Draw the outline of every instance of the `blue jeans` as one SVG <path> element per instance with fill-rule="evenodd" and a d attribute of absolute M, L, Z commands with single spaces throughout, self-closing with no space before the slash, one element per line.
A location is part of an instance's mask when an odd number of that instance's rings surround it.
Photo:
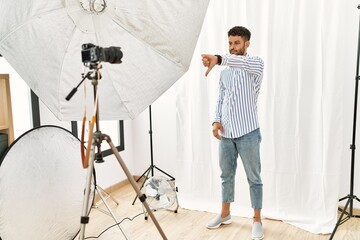
<path fill-rule="evenodd" d="M 222 137 L 219 146 L 220 163 L 222 186 L 222 202 L 234 202 L 234 183 L 237 165 L 238 153 L 242 160 L 244 168 L 246 173 L 249 186 L 252 208 L 257 210 L 262 208 L 263 190 L 263 186 L 260 174 L 261 170 L 260 153 L 259 149 L 260 147 L 261 137 L 260 130 L 257 129 L 243 136 L 234 139 Z"/>

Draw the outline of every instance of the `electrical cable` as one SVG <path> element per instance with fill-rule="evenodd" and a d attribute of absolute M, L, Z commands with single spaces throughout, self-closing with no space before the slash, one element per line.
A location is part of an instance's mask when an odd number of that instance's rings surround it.
<path fill-rule="evenodd" d="M 95 238 L 95 236 L 83 238 L 86 239 L 97 239 L 103 234 L 110 229 L 116 226 L 121 224 L 122 222 L 126 220 L 133 221 L 133 220 L 141 215 L 145 214 L 144 213 L 140 213 L 136 215 L 132 218 L 126 217 L 122 219 L 119 223 L 114 224 L 110 226 L 104 230 L 97 236 Z"/>

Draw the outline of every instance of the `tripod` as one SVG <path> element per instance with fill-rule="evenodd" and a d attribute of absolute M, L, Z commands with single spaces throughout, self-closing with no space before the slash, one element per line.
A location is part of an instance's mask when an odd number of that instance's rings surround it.
<path fill-rule="evenodd" d="M 86 158 L 88 158 L 87 175 L 86 180 L 85 193 L 83 201 L 83 205 L 81 219 L 80 221 L 81 225 L 79 237 L 80 240 L 84 240 L 85 236 L 85 231 L 86 225 L 89 221 L 89 202 L 91 187 L 92 177 L 94 169 L 95 151 L 95 146 L 100 146 L 103 140 L 106 140 L 109 145 L 111 150 L 122 168 L 133 188 L 143 205 L 148 212 L 160 234 L 164 240 L 168 240 L 165 234 L 160 226 L 146 201 L 146 195 L 141 193 L 135 181 L 130 173 L 128 169 L 109 136 L 98 131 L 93 134 L 91 129 L 90 135 L 91 139 L 91 148 L 87 150 Z M 100 70 L 101 66 L 97 63 L 90 63 L 89 66 L 90 70 L 76 87 L 69 94 L 66 98 L 66 100 L 70 100 L 72 96 L 76 93 L 77 89 L 86 78 L 92 80 L 92 84 L 94 89 L 95 108 L 94 115 L 92 122 L 93 122 L 95 115 L 96 125 L 99 126 L 98 96 L 97 93 L 98 81 L 101 77 L 99 70 Z M 103 197 L 101 193 L 97 191 L 101 197 Z M 111 214 L 112 213 L 108 206 L 107 207 Z M 113 219 L 117 222 L 116 218 Z"/>
<path fill-rule="evenodd" d="M 353 215 L 353 204 L 354 200 L 360 201 L 360 199 L 354 195 L 354 180 L 355 158 L 355 149 L 356 149 L 355 145 L 356 129 L 357 111 L 358 89 L 358 83 L 360 79 L 359 73 L 360 53 L 360 17 L 359 20 L 359 29 L 358 42 L 357 65 L 355 83 L 355 93 L 353 123 L 352 144 L 350 145 L 351 153 L 351 164 L 350 187 L 350 193 L 346 196 L 338 200 L 341 201 L 348 199 L 343 209 L 339 208 L 339 211 L 342 211 L 340 216 L 332 233 L 329 240 L 332 240 L 335 234 L 338 227 L 345 222 L 351 218 L 360 218 L 360 215 Z M 360 9 L 360 5 L 358 5 L 357 9 Z M 346 211 L 349 206 L 349 212 Z"/>
<path fill-rule="evenodd" d="M 150 151 L 151 163 L 149 167 L 145 171 L 136 181 L 137 182 L 142 178 L 145 176 L 145 179 L 142 184 L 140 188 L 141 189 L 142 189 L 145 183 L 146 179 L 148 179 L 150 172 L 152 177 L 154 176 L 154 169 L 158 170 L 159 171 L 169 177 L 171 181 L 175 180 L 175 178 L 167 173 L 161 169 L 155 166 L 153 160 L 153 150 L 152 131 L 152 121 L 151 104 L 149 107 L 149 118 L 150 128 L 149 132 L 150 138 Z M 132 204 L 133 205 L 134 205 L 137 198 L 137 196 L 136 196 Z"/>

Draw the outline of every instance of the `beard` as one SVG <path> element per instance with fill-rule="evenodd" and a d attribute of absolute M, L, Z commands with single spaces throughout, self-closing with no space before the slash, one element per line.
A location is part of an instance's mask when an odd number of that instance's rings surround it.
<path fill-rule="evenodd" d="M 239 55 L 245 55 L 245 46 L 243 46 L 243 47 L 237 50 L 230 50 L 230 54 Z"/>

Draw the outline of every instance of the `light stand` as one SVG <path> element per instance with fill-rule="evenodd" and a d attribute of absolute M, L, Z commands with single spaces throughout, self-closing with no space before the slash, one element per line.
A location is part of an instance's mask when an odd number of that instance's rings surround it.
<path fill-rule="evenodd" d="M 357 65 L 355 83 L 355 93 L 353 123 L 352 144 L 350 145 L 351 153 L 351 164 L 350 187 L 350 193 L 346 196 L 338 200 L 341 201 L 348 199 L 343 209 L 339 208 L 339 211 L 342 211 L 334 229 L 331 235 L 329 240 L 332 240 L 335 234 L 338 227 L 345 222 L 351 218 L 360 218 L 360 215 L 354 215 L 353 210 L 353 204 L 354 200 L 360 201 L 360 199 L 354 195 L 354 180 L 355 158 L 355 153 L 356 145 L 355 147 L 356 128 L 357 112 L 358 90 L 358 85 L 360 78 L 359 74 L 360 52 L 360 17 L 359 20 L 359 27 L 358 44 L 357 61 Z M 360 9 L 360 5 L 358 5 L 357 9 Z M 346 211 L 349 206 L 349 212 Z"/>
<path fill-rule="evenodd" d="M 109 136 L 100 132 L 101 131 L 96 131 L 93 135 L 91 142 L 90 155 L 87 169 L 87 176 L 86 180 L 85 193 L 83 201 L 83 206 L 81 218 L 81 227 L 79 235 L 79 240 L 84 240 L 85 236 L 85 231 L 86 225 L 89 221 L 89 203 L 92 177 L 94 169 L 95 151 L 95 147 L 100 145 L 103 140 L 107 141 L 109 145 L 111 150 L 115 156 L 135 191 L 140 200 L 152 219 L 155 225 L 163 239 L 167 240 L 166 236 L 155 217 L 146 201 L 146 195 L 141 193 L 141 192 L 116 148 L 112 142 Z M 94 88 L 94 99 L 96 99 L 97 93 L 98 81 L 101 77 L 99 70 L 100 66 L 96 63 L 90 63 L 90 69 L 93 69 L 93 71 L 89 71 L 78 85 L 69 94 L 66 98 L 66 100 L 70 100 L 72 96 L 76 93 L 77 89 L 86 78 L 92 80 L 92 84 Z M 95 101 L 95 108 L 96 124 L 99 128 L 99 116 L 98 103 L 99 102 Z M 117 222 L 116 218 L 113 219 Z M 99 197 L 102 197 L 101 193 Z M 111 215 L 113 213 L 110 211 Z"/>
<path fill-rule="evenodd" d="M 106 200 L 110 198 L 116 205 L 117 206 L 119 206 L 119 202 L 115 199 L 107 192 L 102 188 L 96 184 L 96 189 L 95 189 L 101 199 L 106 207 L 108 208 L 108 204 L 106 204 Z M 98 203 L 93 204 L 93 208 L 97 209 L 102 212 L 109 215 L 109 213 L 100 208 L 100 206 L 101 202 L 96 202 Z"/>
<path fill-rule="evenodd" d="M 142 189 L 144 185 L 146 180 L 147 180 L 151 171 L 152 178 L 154 175 L 154 169 L 158 170 L 159 171 L 169 177 L 172 182 L 173 180 L 174 182 L 175 178 L 167 173 L 161 169 L 154 165 L 153 156 L 153 149 L 152 132 L 153 134 L 152 127 L 152 121 L 151 104 L 149 107 L 149 120 L 150 128 L 149 132 L 150 138 L 150 151 L 151 163 L 149 167 L 147 169 L 136 181 L 137 183 L 141 178 L 145 177 L 145 179 L 142 184 L 140 188 L 141 189 Z M 133 206 L 137 198 L 137 196 L 136 196 L 132 204 Z"/>

